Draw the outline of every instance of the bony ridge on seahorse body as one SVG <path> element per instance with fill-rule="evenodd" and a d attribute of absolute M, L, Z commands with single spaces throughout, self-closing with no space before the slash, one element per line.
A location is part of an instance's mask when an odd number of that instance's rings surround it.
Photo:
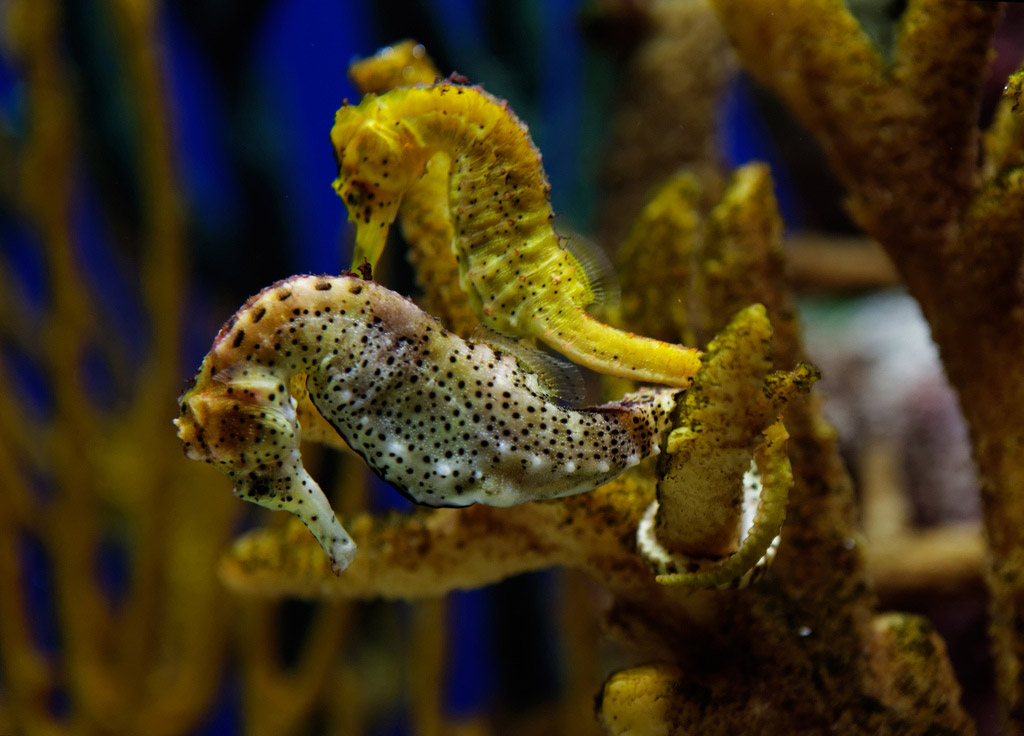
<path fill-rule="evenodd" d="M 583 264 L 565 245 L 553 228 L 548 183 L 537 152 L 525 126 L 507 105 L 478 88 L 446 81 L 431 85 L 396 89 L 379 95 L 366 95 L 359 105 L 340 108 L 331 135 L 340 171 L 334 184 L 357 228 L 353 263 L 376 263 L 404 195 L 423 175 L 428 162 L 439 153 L 449 156 L 448 207 L 454 230 L 452 249 L 458 261 L 460 283 L 482 324 L 504 335 L 536 338 L 576 362 L 606 374 L 647 382 L 686 387 L 699 367 L 699 351 L 625 332 L 596 320 L 584 310 L 597 299 L 592 281 Z"/>
<path fill-rule="evenodd" d="M 291 511 L 307 525 L 340 573 L 353 559 L 356 546 L 337 519 L 320 488 L 303 468 L 299 451 L 300 431 L 288 387 L 292 376 L 304 373 L 312 402 L 377 475 L 412 500 L 428 506 L 509 505 L 589 491 L 657 452 L 676 398 L 671 388 L 642 392 L 610 404 L 578 410 L 566 408 L 544 394 L 540 377 L 524 368 L 512 354 L 453 335 L 405 297 L 350 273 L 338 277 L 296 276 L 277 283 L 251 298 L 220 330 L 192 385 L 179 401 L 178 434 L 189 457 L 216 465 L 233 479 L 237 495 L 266 507 Z"/>

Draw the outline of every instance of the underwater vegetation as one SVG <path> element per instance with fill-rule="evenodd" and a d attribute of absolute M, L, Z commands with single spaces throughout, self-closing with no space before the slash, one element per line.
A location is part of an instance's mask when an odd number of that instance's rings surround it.
<path fill-rule="evenodd" d="M 118 76 L 131 133 L 130 218 L 105 220 L 141 278 L 125 320 L 103 285 L 86 267 L 90 203 L 81 193 L 93 140 L 78 115 L 86 100 L 73 84 L 77 53 L 64 24 L 72 9 L 46 0 L 23 0 L 5 8 L 5 57 L 23 81 L 22 126 L 5 129 L 2 149 L 14 164 L 2 183 L 3 401 L 0 410 L 0 733 L 566 733 L 974 733 L 943 640 L 924 616 L 880 611 L 871 548 L 859 529 L 857 491 L 845 468 L 802 338 L 771 169 L 757 162 L 724 171 L 714 152 L 716 100 L 740 63 L 813 133 L 843 187 L 852 220 L 884 248 L 927 319 L 966 419 L 981 482 L 992 637 L 1004 733 L 1024 732 L 1024 497 L 1024 397 L 1017 372 L 1024 352 L 1021 258 L 1024 228 L 1024 70 L 1013 75 L 988 130 L 978 131 L 980 92 L 1000 11 L 996 3 L 910 0 L 884 52 L 840 0 L 601 3 L 589 9 L 592 33 L 630 18 L 638 32 L 623 51 L 631 91 L 616 102 L 599 236 L 613 254 L 612 275 L 561 229 L 540 157 L 546 147 L 493 91 L 437 72 L 423 46 L 400 42 L 351 66 L 361 99 L 322 121 L 322 157 L 336 173 L 338 228 L 346 214 L 355 226 L 352 263 L 265 268 L 258 251 L 237 260 L 190 252 L 190 197 L 178 168 L 171 96 L 160 57 L 164 8 L 119 0 L 96 4 L 102 36 L 126 63 Z M 460 646 L 477 646 L 457 593 L 551 567 L 563 568 L 553 641 L 565 669 L 558 697 L 534 709 L 454 707 L 444 692 Z M 573 370 L 533 340 L 590 369 L 591 407 L 566 398 Z M 506 588 L 511 631 L 535 641 L 522 588 Z M 367 467 L 388 485 L 420 505 L 382 512 Z M 692 94 L 693 141 L 681 141 L 671 108 Z M 212 291 L 221 279 L 238 280 L 250 299 L 216 332 L 244 297 Z M 708 62 L 673 88 L 686 49 Z M 239 496 L 296 515 L 250 515 Z M 601 279 L 618 281 L 622 300 L 601 302 Z M 194 383 L 182 384 L 207 349 Z M 672 34 L 698 29 L 688 46 Z M 672 101 L 648 116 L 643 103 Z"/>

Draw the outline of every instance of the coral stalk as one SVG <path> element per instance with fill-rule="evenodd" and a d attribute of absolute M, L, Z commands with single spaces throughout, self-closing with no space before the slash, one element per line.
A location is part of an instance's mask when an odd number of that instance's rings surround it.
<path fill-rule="evenodd" d="M 1024 390 L 1009 367 L 1024 363 L 1024 304 L 1019 287 L 1021 260 L 1019 232 L 1024 223 L 1020 174 L 1013 167 L 1020 127 L 1005 106 L 987 143 L 988 161 L 978 168 L 977 121 L 981 84 L 999 11 L 995 4 L 932 0 L 911 1 L 904 13 L 891 71 L 883 63 L 842 3 L 835 0 L 790 0 L 780 7 L 736 0 L 715 0 L 714 5 L 750 72 L 779 95 L 816 136 L 849 192 L 848 207 L 858 222 L 885 247 L 930 324 L 944 364 L 968 422 L 982 487 L 983 511 L 990 553 L 989 585 L 992 592 L 992 633 L 1007 731 L 1020 734 L 1024 715 L 1024 506 L 1018 490 L 1024 486 Z"/>

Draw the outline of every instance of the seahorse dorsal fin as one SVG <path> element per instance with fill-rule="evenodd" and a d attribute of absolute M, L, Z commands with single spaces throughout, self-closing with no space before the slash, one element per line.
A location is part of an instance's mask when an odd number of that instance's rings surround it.
<path fill-rule="evenodd" d="M 524 342 L 501 334 L 480 324 L 473 332 L 472 341 L 486 343 L 498 350 L 511 354 L 524 369 L 536 376 L 539 390 L 546 396 L 564 401 L 571 405 L 579 405 L 585 397 L 585 386 L 579 368 L 574 364 L 562 358 L 554 356 Z"/>
<path fill-rule="evenodd" d="M 594 303 L 604 308 L 613 308 L 618 305 L 620 294 L 618 278 L 611 260 L 597 243 L 573 231 L 559 235 L 560 246 L 570 252 L 580 265 L 587 278 L 594 297 Z"/>

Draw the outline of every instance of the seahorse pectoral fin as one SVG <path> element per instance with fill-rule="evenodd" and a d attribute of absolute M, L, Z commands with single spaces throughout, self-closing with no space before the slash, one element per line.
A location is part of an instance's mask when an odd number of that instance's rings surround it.
<path fill-rule="evenodd" d="M 243 478 L 235 478 L 234 495 L 272 510 L 285 510 L 297 516 L 315 537 L 331 561 L 332 572 L 339 574 L 348 567 L 356 554 L 356 545 L 337 518 L 326 497 L 318 485 L 302 467 L 296 451 L 283 470 L 272 476 L 263 477 L 251 474 Z"/>
<path fill-rule="evenodd" d="M 525 341 L 505 336 L 486 326 L 480 325 L 473 331 L 472 342 L 483 342 L 512 355 L 523 369 L 535 376 L 536 382 L 535 390 L 547 397 L 559 399 L 573 406 L 581 404 L 585 396 L 585 386 L 582 375 L 578 367 L 566 359 L 549 354 L 534 346 L 532 340 Z"/>
<path fill-rule="evenodd" d="M 593 300 L 589 306 L 595 306 L 600 309 L 615 309 L 619 306 L 620 294 L 619 278 L 611 261 L 600 245 L 575 232 L 571 232 L 560 237 L 560 245 L 574 257 L 586 277 Z"/>

